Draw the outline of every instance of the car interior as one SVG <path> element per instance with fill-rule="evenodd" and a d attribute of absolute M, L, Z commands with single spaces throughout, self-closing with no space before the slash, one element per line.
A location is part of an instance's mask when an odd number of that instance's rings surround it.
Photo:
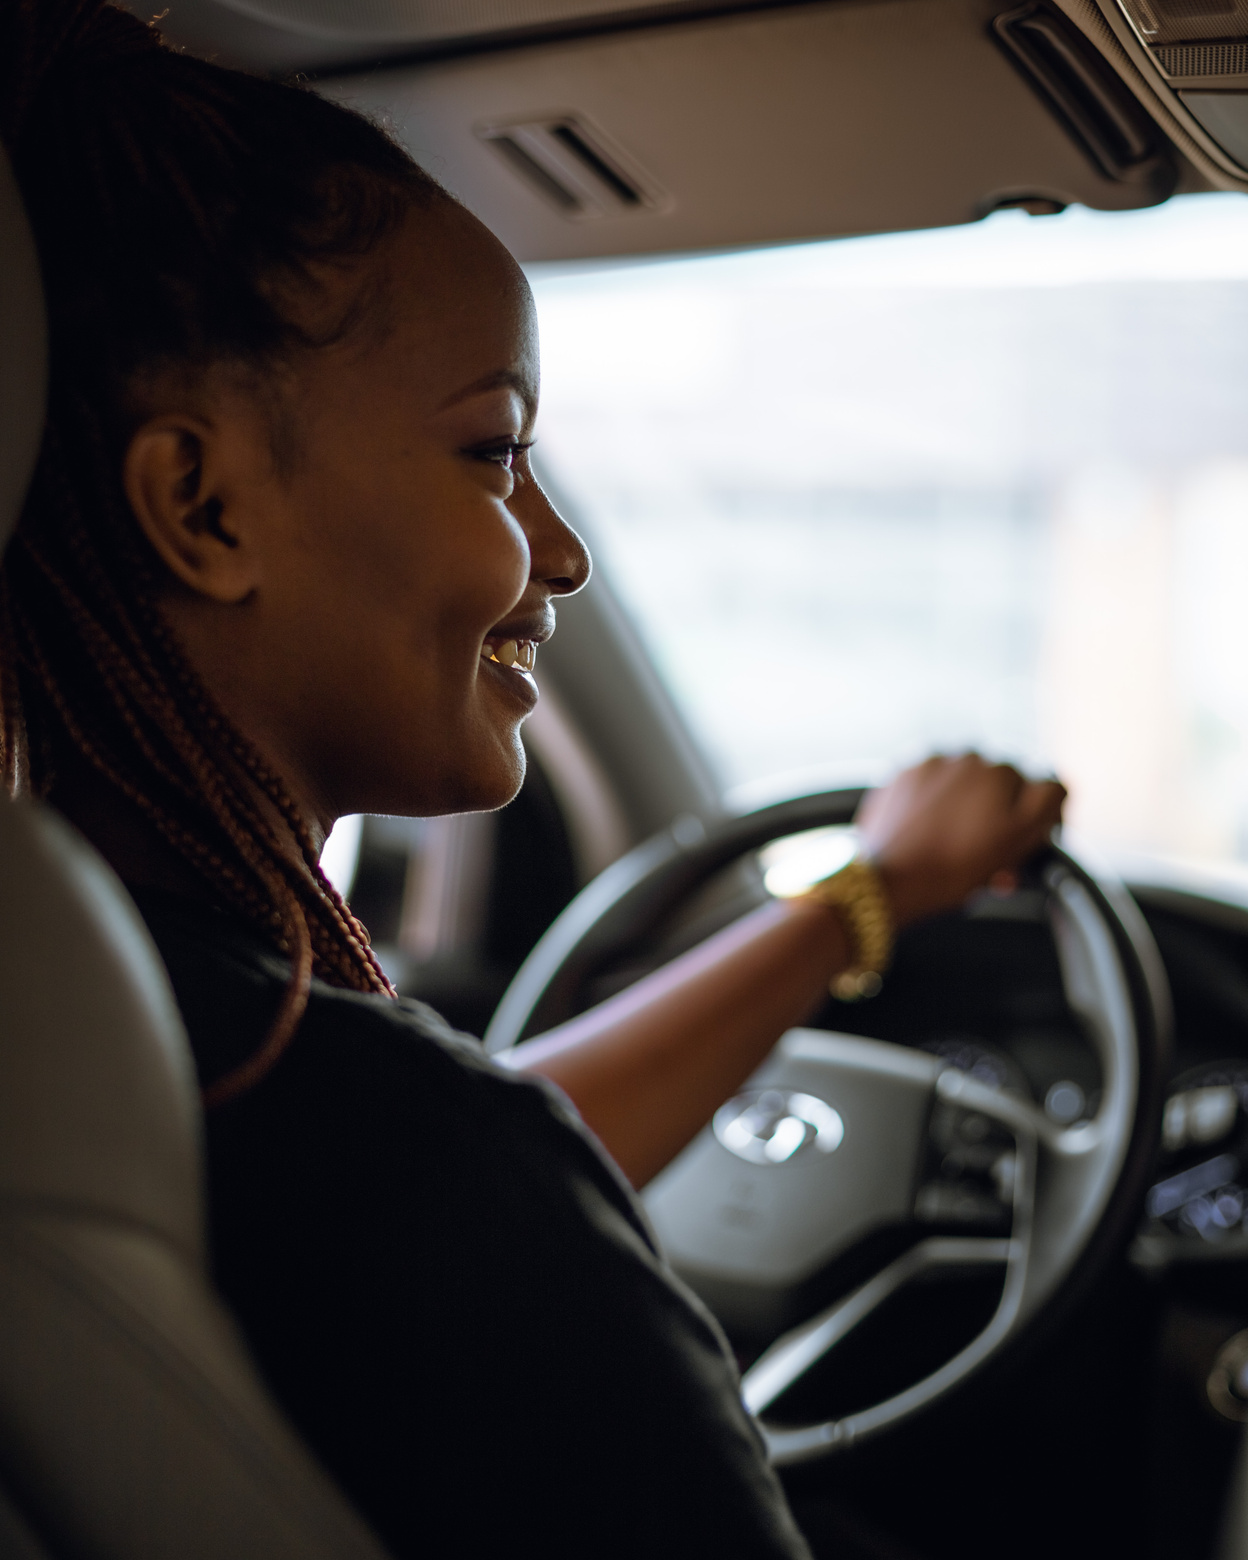
<path fill-rule="evenodd" d="M 614 993 L 766 898 L 831 872 L 849 856 L 862 789 L 924 751 L 973 746 L 1070 782 L 1070 829 L 1017 881 L 904 933 L 881 989 L 828 1000 L 641 1195 L 668 1258 L 722 1323 L 742 1369 L 742 1392 L 797 1510 L 834 1510 L 845 1556 L 1248 1556 L 1248 634 L 1239 626 L 1248 574 L 1248 402 L 1240 347 L 1248 328 L 1248 5 L 1241 0 L 636 0 L 177 0 L 156 20 L 174 46 L 321 90 L 374 116 L 506 243 L 530 274 L 544 340 L 541 478 L 595 553 L 595 573 L 542 649 L 523 791 L 497 815 L 343 819 L 324 857 L 401 993 L 425 999 L 496 1054 Z M 15 803 L 2 813 L 0 1359 L 0 1551 L 17 1556 L 381 1556 L 383 1552 L 273 1406 L 207 1274 L 191 1058 L 157 957 L 120 884 L 48 809 Z M 0 536 L 14 525 L 39 442 L 44 359 L 37 262 L 8 166 L 0 165 Z"/>

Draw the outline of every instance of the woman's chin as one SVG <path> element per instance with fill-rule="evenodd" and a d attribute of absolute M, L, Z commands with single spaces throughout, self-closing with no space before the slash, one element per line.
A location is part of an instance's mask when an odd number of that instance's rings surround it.
<path fill-rule="evenodd" d="M 519 792 L 526 774 L 526 757 L 517 724 L 513 731 L 501 737 L 481 753 L 478 761 L 459 769 L 448 785 L 448 805 L 439 810 L 447 812 L 492 811 L 506 806 Z"/>
<path fill-rule="evenodd" d="M 332 789 L 337 802 L 334 813 L 365 812 L 417 817 L 497 810 L 515 798 L 526 776 L 526 754 L 520 738 L 520 719 L 504 722 L 461 723 L 450 731 L 443 730 L 439 741 L 407 750 L 391 748 L 382 755 L 375 770 L 356 762 L 344 787 Z"/>

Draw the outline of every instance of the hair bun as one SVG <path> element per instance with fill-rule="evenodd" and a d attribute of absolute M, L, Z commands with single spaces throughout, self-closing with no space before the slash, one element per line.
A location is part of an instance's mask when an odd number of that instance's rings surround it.
<path fill-rule="evenodd" d="M 11 150 L 17 147 L 36 104 L 57 81 L 73 79 L 84 68 L 94 72 L 113 62 L 161 47 L 160 35 L 154 26 L 143 22 L 107 0 L 0 0 L 0 137 Z"/>

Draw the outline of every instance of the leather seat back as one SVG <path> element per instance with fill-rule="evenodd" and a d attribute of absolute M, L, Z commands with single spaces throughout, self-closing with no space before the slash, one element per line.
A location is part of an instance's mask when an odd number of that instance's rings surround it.
<path fill-rule="evenodd" d="M 160 960 L 128 896 L 95 852 L 50 810 L 30 804 L 0 805 L 0 1553 L 23 1560 L 385 1560 L 382 1550 L 273 1406 L 205 1270 L 198 1098 L 187 1041 Z M 43 314 L 35 253 L 8 160 L 0 150 L 0 545 L 17 519 L 41 433 L 45 372 Z"/>

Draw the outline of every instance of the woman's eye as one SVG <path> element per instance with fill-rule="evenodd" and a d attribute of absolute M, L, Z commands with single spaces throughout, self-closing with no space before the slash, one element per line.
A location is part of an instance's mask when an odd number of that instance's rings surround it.
<path fill-rule="evenodd" d="M 477 458 L 502 466 L 506 470 L 512 470 L 515 458 L 531 447 L 532 441 L 525 442 L 509 440 L 497 444 L 478 447 L 470 452 Z"/>

